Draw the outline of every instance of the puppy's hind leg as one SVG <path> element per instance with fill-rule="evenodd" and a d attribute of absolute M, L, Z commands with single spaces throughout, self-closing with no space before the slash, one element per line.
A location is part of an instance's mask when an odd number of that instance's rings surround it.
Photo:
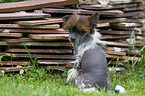
<path fill-rule="evenodd" d="M 79 76 L 78 76 L 76 80 L 75 79 L 75 83 L 79 88 L 80 89 L 84 91 L 82 92 L 99 92 L 93 84 L 91 80 L 86 77 L 89 77 L 88 75 L 90 74 L 84 74 Z M 86 76 L 86 75 L 87 75 L 88 76 Z"/>

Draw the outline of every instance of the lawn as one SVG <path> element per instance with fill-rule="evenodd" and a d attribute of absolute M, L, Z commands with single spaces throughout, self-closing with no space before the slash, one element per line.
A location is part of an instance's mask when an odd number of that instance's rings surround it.
<path fill-rule="evenodd" d="M 22 75 L 16 74 L 17 75 L 13 75 L 9 74 L 9 75 L 0 74 L 0 96 L 116 96 L 119 94 L 111 93 L 106 93 L 103 91 L 98 93 L 94 92 L 88 93 L 90 92 L 84 93 L 86 92 L 80 91 L 76 86 L 70 85 L 68 85 L 64 82 L 66 81 L 66 77 L 61 74 L 53 74 L 50 72 L 44 70 L 43 68 L 39 69 L 34 68 L 32 71 L 26 71 L 26 73 Z M 120 85 L 124 87 L 127 91 L 127 93 L 121 94 L 118 95 L 121 96 L 144 96 L 145 92 L 145 70 L 142 68 L 140 68 L 140 69 L 123 73 L 118 73 L 114 71 L 110 72 L 109 71 L 111 78 L 112 84 L 110 87 L 110 89 L 114 89 L 116 85 Z"/>

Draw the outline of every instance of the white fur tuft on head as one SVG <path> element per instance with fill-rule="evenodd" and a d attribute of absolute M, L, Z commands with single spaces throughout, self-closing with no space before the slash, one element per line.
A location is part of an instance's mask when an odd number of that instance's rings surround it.
<path fill-rule="evenodd" d="M 94 29 L 95 31 L 95 36 L 100 39 L 102 35 L 98 32 L 100 30 L 98 29 Z"/>
<path fill-rule="evenodd" d="M 77 78 L 77 77 L 79 73 L 77 70 L 78 69 L 73 68 L 68 71 L 68 75 L 66 83 L 67 83 L 72 80 Z"/>
<path fill-rule="evenodd" d="M 100 39 L 102 35 L 97 31 L 100 29 L 95 29 L 95 33 L 92 35 L 93 41 L 93 43 L 96 43 L 94 44 L 99 43 L 104 45 L 106 44 L 102 41 Z"/>

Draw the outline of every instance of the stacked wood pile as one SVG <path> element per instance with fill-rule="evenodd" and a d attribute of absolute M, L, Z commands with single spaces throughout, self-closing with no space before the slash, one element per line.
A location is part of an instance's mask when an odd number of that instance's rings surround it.
<path fill-rule="evenodd" d="M 10 7 L 9 3 L 5 3 L 2 7 L 0 3 L 0 7 L 0 49 L 1 53 L 0 59 L 3 56 L 2 61 L 0 60 L 0 65 L 1 63 L 0 69 L 4 72 L 8 72 L 19 71 L 24 68 L 31 69 L 31 63 L 36 63 L 40 66 L 42 66 L 48 69 L 53 69 L 62 70 L 67 69 L 72 67 L 71 61 L 75 59 L 73 55 L 73 45 L 68 40 L 68 36 L 69 38 L 68 32 L 62 29 L 62 16 L 70 14 L 74 12 L 84 15 L 90 15 L 96 12 L 100 12 L 100 19 L 98 24 L 96 27 L 102 35 L 103 35 L 101 39 L 105 42 L 109 49 L 106 51 L 106 55 L 108 62 L 111 66 L 117 65 L 122 66 L 128 62 L 136 60 L 137 61 L 141 60 L 141 56 L 137 53 L 140 47 L 145 45 L 142 40 L 145 29 L 143 28 L 144 16 L 145 7 L 143 5 L 145 4 L 140 0 L 133 0 L 132 2 L 125 4 L 124 3 L 117 5 L 109 5 L 105 6 L 101 5 L 83 5 L 75 6 L 78 2 L 78 0 L 37 0 L 37 3 L 33 0 L 30 1 L 25 1 L 21 2 L 18 6 L 14 6 L 14 2 Z M 133 44 L 128 42 L 134 40 L 129 38 L 131 37 L 135 37 L 136 44 L 134 49 Z M 133 58 L 136 53 L 137 57 Z M 26 6 L 26 2 L 29 4 Z M 24 9 L 26 11 L 20 11 Z M 19 11 L 21 12 L 14 12 Z"/>
<path fill-rule="evenodd" d="M 12 71 L 18 72 L 22 69 L 30 70 L 32 65 L 29 63 L 36 63 L 41 64 L 41 60 L 47 60 L 47 66 L 48 64 L 52 65 L 56 65 L 55 66 L 60 62 L 60 64 L 67 64 L 69 59 L 70 60 L 74 59 L 74 57 L 72 54 L 73 45 L 72 44 L 68 42 L 68 32 L 64 31 L 60 26 L 62 22 L 61 16 L 57 18 L 51 17 L 51 14 L 42 13 L 40 9 L 44 7 L 57 7 L 61 6 L 78 4 L 78 0 L 30 0 L 32 1 L 27 1 L 11 3 L 4 3 L 0 4 L 0 48 L 1 52 L 0 52 L 2 60 L 0 63 L 1 64 L 0 69 L 4 72 L 14 72 Z M 51 67 L 49 68 L 53 68 L 55 67 Z M 63 60 L 62 62 L 59 61 Z"/>

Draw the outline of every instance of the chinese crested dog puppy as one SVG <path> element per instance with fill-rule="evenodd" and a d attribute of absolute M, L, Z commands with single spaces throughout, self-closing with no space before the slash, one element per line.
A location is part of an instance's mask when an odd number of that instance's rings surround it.
<path fill-rule="evenodd" d="M 84 90 L 85 89 L 89 90 L 90 89 L 99 89 L 97 90 L 103 89 L 108 90 L 111 83 L 109 73 L 108 75 L 107 68 L 107 63 L 104 50 L 102 49 L 105 48 L 105 44 L 102 44 L 104 43 L 100 41 L 101 34 L 100 34 L 97 32 L 96 32 L 95 28 L 99 18 L 99 14 L 98 12 L 90 16 L 84 16 L 78 15 L 75 13 L 72 14 L 74 15 L 67 15 L 62 18 L 64 22 L 64 26 L 63 27 L 69 31 L 69 41 L 73 43 L 74 43 L 74 54 L 76 59 L 74 63 L 74 67 L 73 68 L 69 70 L 68 79 L 67 77 L 67 82 L 74 80 L 75 83 L 79 88 Z M 80 66 L 82 74 L 83 75 L 78 75 L 77 67 Z"/>

